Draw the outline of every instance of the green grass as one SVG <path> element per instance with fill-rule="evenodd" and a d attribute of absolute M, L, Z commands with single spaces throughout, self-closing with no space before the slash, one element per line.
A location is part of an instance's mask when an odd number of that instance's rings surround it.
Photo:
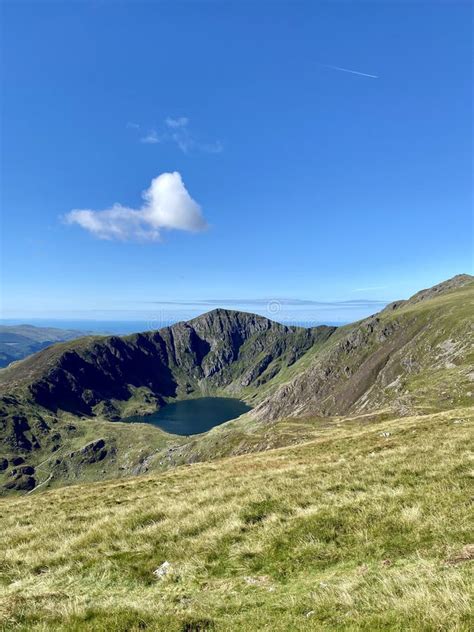
<path fill-rule="evenodd" d="M 470 508 L 472 465 L 469 451 L 474 410 L 465 408 L 435 414 L 399 419 L 360 417 L 356 419 L 288 421 L 274 427 L 273 433 L 305 430 L 298 445 L 181 467 L 162 474 L 70 487 L 0 500 L 0 630 L 87 630 L 240 631 L 327 630 L 468 631 L 474 623 L 469 608 L 472 567 L 464 548 L 474 542 Z M 168 560 L 172 571 L 162 580 L 155 578 L 152 571 Z"/>
<path fill-rule="evenodd" d="M 164 469 L 158 465 L 160 458 L 167 454 L 168 446 L 179 446 L 187 438 L 169 434 L 149 424 L 133 424 L 100 420 L 79 419 L 67 414 L 60 420 L 43 412 L 42 417 L 51 427 L 51 434 L 61 435 L 60 448 L 52 451 L 52 441 L 43 441 L 41 448 L 22 454 L 27 460 L 28 465 L 34 466 L 37 486 L 31 493 L 36 494 L 45 488 L 56 487 L 81 481 L 87 482 L 117 478 L 147 471 L 149 467 L 148 463 L 155 457 L 157 469 Z M 81 461 L 81 450 L 88 444 L 103 438 L 108 453 L 105 459 L 92 464 Z M 10 481 L 10 468 L 0 472 L 0 484 Z M 4 447 L 1 454 L 10 460 L 17 455 Z M 35 434 L 42 438 L 37 429 L 34 428 L 28 436 Z M 33 414 L 26 408 L 23 412 L 32 418 Z"/>
<path fill-rule="evenodd" d="M 264 421 L 305 414 L 333 415 L 364 412 L 390 408 L 394 415 L 414 414 L 474 405 L 474 330 L 472 324 L 472 316 L 474 309 L 474 281 L 469 281 L 463 286 L 422 301 L 408 301 L 396 310 L 387 309 L 366 320 L 339 328 L 332 336 L 319 347 L 309 351 L 294 365 L 271 381 L 257 397 L 261 404 L 256 413 L 257 418 Z"/>

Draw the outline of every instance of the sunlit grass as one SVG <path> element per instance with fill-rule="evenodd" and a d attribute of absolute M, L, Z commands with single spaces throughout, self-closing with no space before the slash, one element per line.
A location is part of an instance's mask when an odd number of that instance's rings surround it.
<path fill-rule="evenodd" d="M 249 630 L 469 630 L 472 624 L 469 608 L 472 563 L 458 554 L 474 540 L 469 502 L 472 465 L 468 458 L 474 411 L 465 408 L 439 414 L 367 423 L 364 419 L 336 423 L 300 445 L 179 468 L 160 475 L 75 486 L 0 501 L 0 539 L 1 559 L 0 618 L 3 630 Z M 153 571 L 167 560 L 172 570 L 161 580 L 154 578 Z"/>

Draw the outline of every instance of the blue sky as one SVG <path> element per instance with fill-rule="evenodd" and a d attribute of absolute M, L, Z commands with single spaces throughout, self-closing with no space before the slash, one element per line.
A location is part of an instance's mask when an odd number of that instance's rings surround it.
<path fill-rule="evenodd" d="M 266 313 L 282 319 L 350 320 L 378 310 L 382 302 L 400 298 L 461 272 L 472 272 L 472 28 L 470 3 L 452 2 L 170 2 L 106 2 L 3 3 L 2 134 L 2 315 L 6 318 L 166 318 L 170 312 L 190 315 L 219 305 Z"/>

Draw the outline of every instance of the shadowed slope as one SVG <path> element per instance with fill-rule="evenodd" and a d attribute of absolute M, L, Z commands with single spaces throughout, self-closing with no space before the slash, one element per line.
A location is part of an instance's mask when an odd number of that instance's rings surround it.
<path fill-rule="evenodd" d="M 49 348 L 0 372 L 0 388 L 5 393 L 14 393 L 53 412 L 64 411 L 78 415 L 90 415 L 97 413 L 106 418 L 117 419 L 121 417 L 122 403 L 135 398 L 138 407 L 148 404 L 150 409 L 159 407 L 166 399 L 226 389 L 233 393 L 249 386 L 257 387 L 272 378 L 283 368 L 292 364 L 317 342 L 324 341 L 334 332 L 334 327 L 319 327 L 311 329 L 284 326 L 257 315 L 223 310 L 215 310 L 188 322 L 182 322 L 158 331 L 121 337 L 88 337 Z"/>

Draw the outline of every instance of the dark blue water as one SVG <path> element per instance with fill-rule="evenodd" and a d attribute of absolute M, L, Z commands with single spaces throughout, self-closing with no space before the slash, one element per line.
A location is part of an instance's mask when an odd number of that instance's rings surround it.
<path fill-rule="evenodd" d="M 165 406 L 155 413 L 143 416 L 133 416 L 123 421 L 134 423 L 150 423 L 169 433 L 181 435 L 191 435 L 205 432 L 218 425 L 235 418 L 249 411 L 250 407 L 239 399 L 218 397 L 206 397 L 196 399 L 184 400 L 169 404 Z"/>

